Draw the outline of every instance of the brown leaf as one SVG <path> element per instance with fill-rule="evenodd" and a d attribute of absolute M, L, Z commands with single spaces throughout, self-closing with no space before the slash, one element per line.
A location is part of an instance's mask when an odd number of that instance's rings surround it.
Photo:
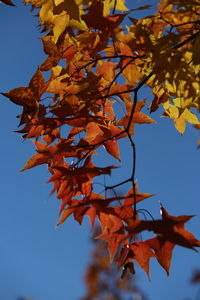
<path fill-rule="evenodd" d="M 164 90 L 161 94 L 157 93 L 159 94 L 156 94 L 152 102 L 150 107 L 150 111 L 151 113 L 155 111 L 159 108 L 160 104 L 165 102 L 167 100 L 167 96 Z"/>
<path fill-rule="evenodd" d="M 58 55 L 56 56 L 51 56 L 47 57 L 47 58 L 40 66 L 40 70 L 43 71 L 48 71 L 53 67 L 57 66 L 58 63 L 60 59 L 60 56 Z"/>
<path fill-rule="evenodd" d="M 35 95 L 37 95 L 37 96 L 39 99 L 41 95 L 44 91 L 45 85 L 46 87 L 45 82 L 45 80 L 43 75 L 39 68 L 38 69 L 32 78 L 29 84 L 29 86 Z"/>
<path fill-rule="evenodd" d="M 45 53 L 50 56 L 53 57 L 57 56 L 59 54 L 58 49 L 55 43 L 49 39 L 47 38 L 42 38 L 43 48 Z"/>
<path fill-rule="evenodd" d="M 0 93 L 3 95 L 8 98 L 14 103 L 21 106 L 28 106 L 35 107 L 36 105 L 37 100 L 38 100 L 32 89 L 29 87 L 21 87 L 10 90 L 8 93 Z"/>

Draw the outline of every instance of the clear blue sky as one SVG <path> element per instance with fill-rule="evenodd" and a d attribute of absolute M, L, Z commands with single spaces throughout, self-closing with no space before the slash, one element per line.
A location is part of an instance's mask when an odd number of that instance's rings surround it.
<path fill-rule="evenodd" d="M 18 173 L 33 152 L 33 147 L 30 141 L 23 141 L 21 137 L 12 131 L 17 129 L 18 121 L 15 116 L 21 112 L 21 108 L 17 107 L 2 96 L 0 100 L 1 113 L 0 124 L 0 137 L 1 141 L 0 154 L 1 177 L 0 184 L 0 299 L 5 300 L 14 300 L 20 296 L 31 297 L 36 300 L 78 300 L 84 291 L 83 277 L 85 268 L 89 259 L 90 247 L 89 238 L 91 234 L 87 220 L 81 227 L 71 219 L 55 230 L 55 225 L 58 219 L 58 213 L 59 203 L 54 196 L 49 196 L 51 186 L 45 183 L 50 176 L 44 165 L 22 173 Z M 188 126 L 185 135 L 181 136 L 174 128 L 170 120 L 159 118 L 158 114 L 153 116 L 159 123 L 146 126 L 136 126 L 137 164 L 137 177 L 140 191 L 157 195 L 142 203 L 141 207 L 148 208 L 155 218 L 159 216 L 159 200 L 173 215 L 186 214 L 194 214 L 198 215 L 188 223 L 188 228 L 200 239 L 199 165 L 200 155 L 196 145 L 199 136 L 196 130 Z M 28 7 L 19 6 L 15 8 L 0 4 L 0 19 L 1 37 L 0 60 L 0 92 L 6 92 L 13 88 L 26 85 L 44 58 L 37 28 L 36 19 L 32 17 Z M 143 272 L 138 269 L 137 276 L 138 283 L 151 300 L 166 300 L 170 299 L 179 300 L 189 298 L 194 299 L 197 289 L 189 284 L 189 279 L 192 271 L 200 266 L 200 255 L 192 251 L 177 246 L 174 252 L 170 277 L 167 277 L 165 273 L 156 262 L 151 264 L 151 283 Z M 120 153 L 124 159 L 124 164 L 129 163 L 131 153 L 127 152 L 127 147 L 124 142 Z M 121 166 L 120 171 L 115 171 L 116 176 L 126 178 L 127 170 Z"/>

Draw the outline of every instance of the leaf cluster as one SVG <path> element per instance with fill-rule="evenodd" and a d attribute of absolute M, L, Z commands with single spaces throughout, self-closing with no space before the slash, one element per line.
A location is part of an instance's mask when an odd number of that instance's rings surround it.
<path fill-rule="evenodd" d="M 157 111 L 159 107 L 163 107 L 163 116 L 173 119 L 176 129 L 183 135 L 187 121 L 199 127 L 198 114 L 200 107 L 200 62 L 199 58 L 200 48 L 200 1 L 179 1 L 161 0 L 152 15 L 135 19 L 131 15 L 134 10 L 149 9 L 149 5 L 136 8 L 128 8 L 124 0 L 25 0 L 24 4 L 30 3 L 33 9 L 37 9 L 39 25 L 44 34 L 42 38 L 43 50 L 47 57 L 39 66 L 28 86 L 15 88 L 8 92 L 1 94 L 23 108 L 19 125 L 23 127 L 17 131 L 26 139 L 32 139 L 37 151 L 27 162 L 22 171 L 44 164 L 48 167 L 51 176 L 49 180 L 53 185 L 52 191 L 60 201 L 60 218 L 58 224 L 59 226 L 71 215 L 81 224 L 85 216 L 89 216 L 92 228 L 97 219 L 100 223 L 103 232 L 97 237 L 107 241 L 111 262 L 114 258 L 119 268 L 132 272 L 135 260 L 149 277 L 149 262 L 151 258 L 156 258 L 160 265 L 169 273 L 172 252 L 176 244 L 191 249 L 199 248 L 200 243 L 192 234 L 185 229 L 185 224 L 192 216 L 182 216 L 176 217 L 169 215 L 165 209 L 161 207 L 162 216 L 161 220 L 144 220 L 139 217 L 138 203 L 153 195 L 139 192 L 135 181 L 136 161 L 136 149 L 134 138 L 136 124 L 151 124 L 156 122 L 143 109 L 148 108 L 150 113 Z M 130 176 L 112 186 L 105 186 L 103 192 L 97 192 L 94 186 L 94 178 L 112 174 L 118 165 L 97 166 L 93 161 L 102 145 L 105 151 L 119 162 L 123 161 L 118 143 L 120 139 L 128 139 L 132 152 Z M 128 183 L 131 185 L 125 196 L 109 197 L 107 192 Z M 139 99 L 139 94 L 147 86 L 151 91 L 154 99 Z M 139 237 L 142 231 L 151 231 L 155 236 L 143 241 Z M 13 5 L 11 1 L 3 0 L 4 4 Z M 116 104 L 121 104 L 120 114 Z"/>

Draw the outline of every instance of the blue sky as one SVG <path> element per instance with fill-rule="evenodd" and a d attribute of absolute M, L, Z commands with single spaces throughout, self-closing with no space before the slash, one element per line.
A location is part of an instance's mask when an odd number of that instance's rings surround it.
<path fill-rule="evenodd" d="M 89 239 L 91 234 L 87 220 L 81 227 L 71 219 L 55 230 L 55 225 L 58 220 L 59 203 L 54 196 L 48 196 L 51 189 L 50 184 L 45 184 L 49 177 L 47 169 L 43 166 L 21 173 L 19 171 L 33 152 L 33 147 L 30 141 L 23 141 L 19 134 L 12 132 L 17 129 L 18 121 L 15 116 L 21 112 L 21 108 L 14 105 L 2 96 L 0 100 L 1 111 L 0 126 L 0 137 L 1 141 L 0 154 L 1 176 L 0 186 L 1 190 L 0 213 L 0 300 L 14 300 L 20 296 L 31 297 L 36 300 L 78 300 L 84 291 L 83 277 L 90 253 L 90 244 Z M 139 191 L 156 194 L 141 204 L 140 208 L 147 208 L 155 218 L 159 216 L 159 201 L 161 201 L 168 211 L 173 215 L 186 214 L 197 214 L 195 218 L 190 221 L 187 228 L 200 238 L 199 166 L 200 154 L 196 144 L 200 134 L 189 125 L 183 137 L 175 130 L 171 121 L 164 118 L 159 118 L 159 112 L 151 116 L 157 120 L 157 124 L 136 126 L 137 164 L 136 178 L 138 179 Z M 0 5 L 0 19 L 1 37 L 0 60 L 0 92 L 6 92 L 15 87 L 26 86 L 40 63 L 44 60 L 36 19 L 32 17 L 28 7 L 19 6 L 15 8 Z M 189 284 L 192 270 L 200 267 L 200 254 L 177 246 L 174 252 L 170 276 L 169 278 L 156 262 L 151 264 L 151 281 L 149 282 L 143 271 L 138 270 L 136 279 L 145 293 L 149 296 L 149 300 L 172 299 L 179 300 L 189 298 L 194 299 L 197 289 Z M 122 167 L 113 174 L 120 179 L 127 179 L 127 170 L 124 166 L 129 163 L 131 154 L 124 141 L 121 148 L 121 155 L 124 159 Z"/>

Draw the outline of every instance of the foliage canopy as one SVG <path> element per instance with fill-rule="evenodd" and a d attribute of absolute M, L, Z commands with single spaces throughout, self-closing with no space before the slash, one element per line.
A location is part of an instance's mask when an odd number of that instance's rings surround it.
<path fill-rule="evenodd" d="M 6 93 L 0 93 L 23 108 L 19 125 L 23 127 L 18 131 L 26 139 L 32 139 L 37 151 L 27 162 L 22 171 L 44 164 L 48 166 L 51 176 L 49 180 L 53 185 L 52 191 L 60 201 L 60 218 L 57 225 L 61 225 L 71 214 L 80 225 L 84 217 L 88 215 L 92 228 L 98 218 L 103 232 L 97 237 L 107 241 L 111 262 L 114 258 L 119 268 L 132 272 L 135 260 L 149 277 L 149 261 L 153 256 L 168 274 L 173 250 L 176 245 L 192 249 L 200 246 L 200 241 L 185 229 L 185 224 L 192 216 L 183 215 L 176 217 L 170 215 L 161 204 L 161 220 L 145 220 L 139 216 L 140 209 L 138 203 L 154 195 L 139 192 L 135 181 L 136 163 L 136 148 L 134 140 L 134 124 L 150 124 L 156 122 L 141 110 L 146 107 L 153 114 L 161 105 L 164 111 L 161 116 L 173 119 L 175 127 L 182 135 L 185 130 L 187 121 L 200 128 L 198 117 L 200 106 L 200 1 L 162 0 L 153 8 L 149 5 L 138 6 L 135 0 L 129 8 L 124 0 L 25 0 L 23 4 L 29 4 L 37 13 L 38 22 L 44 34 L 42 38 L 43 50 L 47 57 L 40 65 L 27 86 L 15 88 Z M 117 165 L 117 161 L 123 162 L 118 143 L 118 139 L 128 139 L 132 152 L 132 163 L 129 177 L 111 186 L 105 185 L 102 194 L 95 189 L 94 178 L 112 174 Z M 107 153 L 116 159 L 116 165 L 97 166 L 92 162 L 101 145 Z M 126 195 L 110 197 L 108 191 L 130 183 Z M 154 96 L 147 101 L 138 97 L 146 86 Z M 146 240 L 141 240 L 138 234 L 144 231 L 151 231 L 155 236 Z M 153 14 L 136 19 L 132 16 L 135 11 L 149 11 Z M 15 5 L 9 0 L 1 1 L 8 5 Z"/>

